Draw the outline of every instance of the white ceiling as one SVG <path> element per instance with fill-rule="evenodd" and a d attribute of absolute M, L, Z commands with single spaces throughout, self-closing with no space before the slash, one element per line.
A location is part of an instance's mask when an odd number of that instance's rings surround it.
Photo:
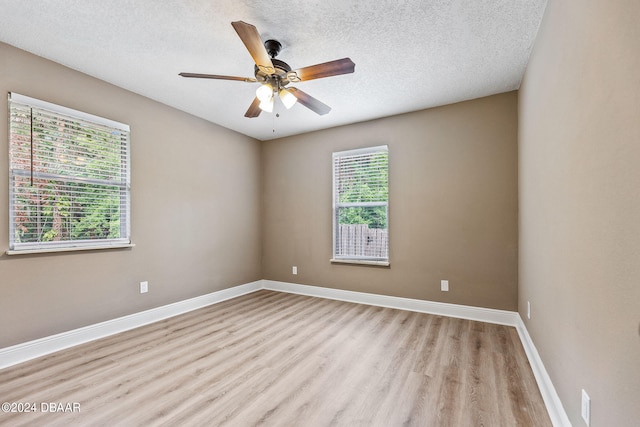
<path fill-rule="evenodd" d="M 350 0 L 280 0 L 258 1 L 219 0 L 70 0 L 45 1 L 0 0 L 0 41 L 20 48 L 257 139 L 265 140 L 437 106 L 514 90 L 519 87 L 547 0 L 380 0 L 369 2 Z M 190 72 L 253 77 L 253 60 L 230 24 L 238 19 L 255 25 L 264 40 L 278 39 L 284 46 L 278 57 L 295 69 L 349 56 L 356 64 L 355 73 L 292 84 L 332 107 L 330 114 L 320 116 L 298 104 L 288 111 L 277 101 L 275 114 L 262 113 L 258 118 L 245 118 L 244 114 L 253 99 L 258 84 L 233 81 L 189 79 L 178 76 L 179 72 Z"/>

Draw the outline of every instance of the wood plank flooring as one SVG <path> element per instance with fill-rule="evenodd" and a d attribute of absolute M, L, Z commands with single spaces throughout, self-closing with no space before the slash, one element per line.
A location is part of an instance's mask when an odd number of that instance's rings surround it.
<path fill-rule="evenodd" d="M 0 413 L 0 425 L 18 426 L 118 425 L 129 426 L 546 426 L 552 425 L 515 329 L 511 327 L 269 291 L 260 291 L 11 367 L 0 371 L 0 402 L 35 402 L 36 413 Z M 80 413 L 42 412 L 42 403 L 80 403 Z"/>

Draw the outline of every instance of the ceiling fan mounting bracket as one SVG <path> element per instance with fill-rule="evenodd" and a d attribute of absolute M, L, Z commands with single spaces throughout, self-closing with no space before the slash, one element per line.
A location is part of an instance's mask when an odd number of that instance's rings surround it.
<path fill-rule="evenodd" d="M 272 39 L 270 39 L 264 42 L 264 44 L 267 51 L 267 52 L 272 59 L 276 57 L 279 53 L 281 51 L 282 47 L 281 43 L 276 40 Z"/>

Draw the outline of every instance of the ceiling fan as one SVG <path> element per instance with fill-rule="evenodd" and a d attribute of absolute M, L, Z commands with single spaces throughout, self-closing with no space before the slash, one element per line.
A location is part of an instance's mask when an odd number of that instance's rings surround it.
<path fill-rule="evenodd" d="M 288 110 L 297 102 L 320 115 L 326 114 L 332 109 L 317 99 L 294 87 L 287 87 L 288 84 L 354 72 L 355 65 L 350 58 L 345 58 L 314 65 L 294 70 L 286 63 L 275 58 L 283 46 L 276 40 L 268 40 L 263 43 L 256 27 L 242 21 L 236 21 L 231 24 L 251 55 L 255 63 L 254 72 L 255 78 L 193 73 L 179 73 L 181 77 L 214 79 L 240 81 L 253 83 L 258 82 L 262 85 L 257 89 L 255 98 L 244 116 L 249 118 L 258 117 L 262 111 L 272 112 L 276 94 Z"/>

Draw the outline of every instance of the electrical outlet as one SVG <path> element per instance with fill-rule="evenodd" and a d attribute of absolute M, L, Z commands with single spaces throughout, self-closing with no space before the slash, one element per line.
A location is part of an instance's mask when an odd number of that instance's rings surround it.
<path fill-rule="evenodd" d="M 144 281 L 140 282 L 140 293 L 147 293 L 148 291 L 148 281 Z"/>
<path fill-rule="evenodd" d="M 591 411 L 590 406 L 591 402 L 590 398 L 584 389 L 582 389 L 581 415 L 587 426 L 591 425 L 590 424 L 590 413 Z"/>
<path fill-rule="evenodd" d="M 530 319 L 531 319 L 531 306 L 530 301 L 527 301 L 527 318 Z"/>
<path fill-rule="evenodd" d="M 292 269 L 292 273 L 293 275 L 297 275 L 298 274 L 297 267 L 298 266 L 293 266 Z"/>
<path fill-rule="evenodd" d="M 449 291 L 449 284 L 448 280 L 441 280 L 441 291 Z"/>

